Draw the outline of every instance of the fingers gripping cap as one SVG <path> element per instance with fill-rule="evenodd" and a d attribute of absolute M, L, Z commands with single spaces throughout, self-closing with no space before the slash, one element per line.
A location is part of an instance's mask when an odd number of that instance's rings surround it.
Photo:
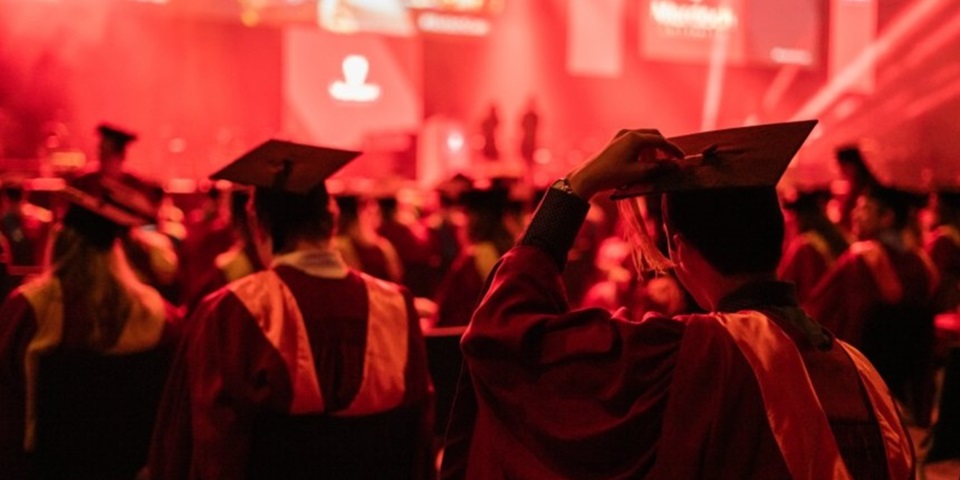
<path fill-rule="evenodd" d="M 675 265 L 659 251 L 646 229 L 636 197 L 650 195 L 730 188 L 763 187 L 774 187 L 817 122 L 807 121 L 761 125 L 690 134 L 667 139 L 687 154 L 671 168 L 663 169 L 645 181 L 616 189 L 611 197 L 616 200 L 629 200 L 618 202 L 621 218 L 625 221 L 626 235 L 633 249 L 633 259 L 639 275 L 643 278 L 646 272 L 663 273 Z"/>
<path fill-rule="evenodd" d="M 684 158 L 676 163 L 679 168 L 667 169 L 645 181 L 617 189 L 612 196 L 614 200 L 644 195 L 723 188 L 775 186 L 790 162 L 816 124 L 816 120 L 760 125 L 697 133 L 667 139 L 686 153 Z"/>
<path fill-rule="evenodd" d="M 216 180 L 226 180 L 236 183 L 300 194 L 305 194 L 323 182 L 360 154 L 359 152 L 307 145 L 278 140 L 268 140 L 215 173 L 210 178 Z"/>

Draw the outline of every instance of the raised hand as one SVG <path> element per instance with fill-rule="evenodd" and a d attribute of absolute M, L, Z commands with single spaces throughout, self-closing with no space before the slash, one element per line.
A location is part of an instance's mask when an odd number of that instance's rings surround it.
<path fill-rule="evenodd" d="M 661 135 L 659 131 L 654 129 L 637 129 L 635 130 L 621 130 L 611 142 L 597 155 L 572 170 L 567 176 L 571 188 L 578 196 L 589 201 L 595 194 L 644 180 L 664 169 L 676 167 L 675 159 L 683 158 L 684 152 Z"/>

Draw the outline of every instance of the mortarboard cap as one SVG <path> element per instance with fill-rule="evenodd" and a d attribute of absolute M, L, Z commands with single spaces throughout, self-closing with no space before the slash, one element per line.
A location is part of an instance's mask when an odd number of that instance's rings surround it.
<path fill-rule="evenodd" d="M 705 132 L 673 137 L 668 139 L 688 155 L 676 162 L 677 168 L 665 170 L 649 180 L 615 190 L 611 198 L 620 199 L 644 195 L 725 188 L 775 186 L 790 162 L 816 124 L 816 120 L 759 125 Z"/>
<path fill-rule="evenodd" d="M 817 187 L 797 190 L 790 195 L 785 195 L 783 201 L 783 208 L 787 210 L 796 211 L 805 211 L 822 210 L 826 204 L 832 197 L 832 193 L 830 189 L 826 187 Z"/>
<path fill-rule="evenodd" d="M 501 212 L 506 209 L 510 198 L 510 189 L 501 183 L 494 183 L 483 181 L 476 182 L 468 189 L 460 193 L 458 202 L 467 212 Z"/>
<path fill-rule="evenodd" d="M 97 127 L 97 131 L 104 139 L 109 139 L 117 145 L 118 147 L 123 148 L 129 143 L 137 139 L 137 135 L 124 129 L 106 123 L 102 123 Z"/>
<path fill-rule="evenodd" d="M 109 222 L 122 227 L 133 227 L 147 224 L 148 220 L 141 215 L 133 212 L 128 204 L 122 203 L 117 199 L 129 200 L 121 196 L 109 195 L 97 195 L 68 185 L 62 190 L 58 191 L 57 195 L 70 202 L 72 206 L 79 207 Z M 105 187 L 104 192 L 108 191 Z"/>
<path fill-rule="evenodd" d="M 939 186 L 936 190 L 936 196 L 939 203 L 944 204 L 950 208 L 956 210 L 960 210 L 960 187 L 956 186 Z"/>
<path fill-rule="evenodd" d="M 278 140 L 268 140 L 215 173 L 209 178 L 217 180 L 226 180 L 236 183 L 300 194 L 306 194 L 360 154 L 359 152 L 307 145 Z"/>
<path fill-rule="evenodd" d="M 927 197 L 926 193 L 909 189 L 903 187 L 890 185 L 876 184 L 867 189 L 866 194 L 887 207 L 891 209 L 899 215 L 905 215 L 912 209 L 916 209 L 923 208 L 927 202 Z"/>

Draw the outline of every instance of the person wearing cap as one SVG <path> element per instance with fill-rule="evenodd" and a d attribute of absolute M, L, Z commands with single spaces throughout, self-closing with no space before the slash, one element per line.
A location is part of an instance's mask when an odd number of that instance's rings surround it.
<path fill-rule="evenodd" d="M 333 244 L 337 212 L 323 182 L 359 153 L 270 140 L 214 174 L 213 178 L 255 187 L 249 207 L 251 236 L 266 270 L 245 276 L 205 298 L 187 322 L 187 331 L 172 370 L 157 420 L 148 469 L 151 479 L 305 478 L 309 477 L 430 479 L 432 458 L 429 378 L 423 340 L 411 296 L 404 288 L 348 268 Z"/>
<path fill-rule="evenodd" d="M 384 280 L 398 283 L 402 282 L 404 275 L 403 264 L 394 245 L 377 231 L 381 221 L 379 208 L 374 200 L 360 193 L 346 193 L 334 196 L 339 210 L 336 240 L 336 246 L 347 265 L 354 269 Z"/>
<path fill-rule="evenodd" d="M 96 170 L 83 174 L 72 182 L 73 186 L 82 190 L 96 193 L 102 184 L 101 178 L 105 177 L 119 181 L 136 190 L 153 202 L 158 203 L 160 199 L 157 195 L 157 186 L 153 183 L 124 169 L 128 146 L 138 139 L 137 135 L 125 129 L 104 123 L 97 126 L 97 132 L 100 138 L 98 145 L 98 166 Z"/>
<path fill-rule="evenodd" d="M 71 186 L 95 195 L 101 195 L 104 184 L 115 186 L 114 190 L 123 190 L 123 194 L 132 194 L 142 199 L 137 208 L 150 215 L 147 225 L 157 225 L 159 220 L 159 212 L 164 193 L 162 188 L 154 182 L 128 171 L 124 168 L 128 146 L 139 138 L 136 134 L 120 127 L 104 123 L 97 126 L 97 132 L 100 137 L 98 148 L 99 169 L 83 174 L 70 182 Z M 176 300 L 175 286 L 178 258 L 171 238 L 153 228 L 134 228 L 123 239 L 123 247 L 130 263 L 134 270 L 142 280 L 160 291 L 170 300 Z"/>
<path fill-rule="evenodd" d="M 935 267 L 927 254 L 913 242 L 905 232 L 916 204 L 916 195 L 896 188 L 874 185 L 862 193 L 852 214 L 853 232 L 859 240 L 852 244 L 814 289 L 807 306 L 812 316 L 842 339 L 860 349 L 876 367 L 897 398 L 905 404 L 915 424 L 928 427 L 932 408 L 933 374 L 932 356 L 934 336 L 933 323 L 933 297 L 938 281 Z"/>
<path fill-rule="evenodd" d="M 16 288 L 17 284 L 15 277 L 10 274 L 9 269 L 9 256 L 10 249 L 9 244 L 1 231 L 0 234 L 0 297 L 6 298 L 13 289 Z"/>
<path fill-rule="evenodd" d="M 941 189 L 936 195 L 935 225 L 933 237 L 926 247 L 933 264 L 937 267 L 940 279 L 935 299 L 935 312 L 957 315 L 960 308 L 960 189 Z M 931 429 L 930 436 L 930 447 L 924 458 L 925 463 L 960 458 L 960 344 L 951 341 L 946 348 L 942 386 L 939 397 L 937 418 Z"/>
<path fill-rule="evenodd" d="M 401 265 L 403 276 L 403 283 L 416 296 L 425 298 L 432 295 L 431 274 L 432 276 L 431 258 L 426 229 L 402 208 L 396 192 L 378 194 L 377 199 L 381 220 L 376 232 L 394 247 Z"/>
<path fill-rule="evenodd" d="M 791 285 L 774 280 L 782 243 L 783 221 L 774 185 L 813 126 L 812 121 L 741 128 L 665 139 L 655 130 L 624 130 L 598 154 L 549 189 L 518 245 L 500 260 L 462 341 L 466 370 L 448 431 L 442 478 L 811 478 L 913 478 L 913 449 L 884 384 L 864 357 L 818 325 L 800 309 Z M 649 314 L 640 322 L 628 321 L 625 312 L 599 309 L 570 310 L 560 282 L 564 259 L 593 196 L 628 184 L 616 192 L 620 197 L 661 193 L 669 256 L 677 277 L 707 313 L 673 317 Z M 645 245 L 643 265 L 666 266 Z"/>
<path fill-rule="evenodd" d="M 0 203 L 0 227 L 10 243 L 10 264 L 19 267 L 37 267 L 41 265 L 49 234 L 52 220 L 52 213 L 27 201 L 24 185 L 20 179 L 8 179 L 3 181 Z"/>
<path fill-rule="evenodd" d="M 233 188 L 229 195 L 229 224 L 224 226 L 215 223 L 213 227 L 206 230 L 197 227 L 193 232 L 204 237 L 184 244 L 192 252 L 183 259 L 192 259 L 188 265 L 194 265 L 189 269 L 181 269 L 181 283 L 183 305 L 191 312 L 203 297 L 242 277 L 264 269 L 253 241 L 248 220 L 247 209 L 251 193 L 249 187 Z"/>
<path fill-rule="evenodd" d="M 438 327 L 464 326 L 468 323 L 483 290 L 483 283 L 499 258 L 508 251 L 518 235 L 508 226 L 519 222 L 508 220 L 519 216 L 516 208 L 510 206 L 509 189 L 503 184 L 469 190 L 463 193 L 460 200 L 466 216 L 465 246 L 455 260 L 438 288 L 436 296 L 437 312 L 433 326 Z"/>
<path fill-rule="evenodd" d="M 69 187 L 58 194 L 70 202 L 51 246 L 50 266 L 38 277 L 17 288 L 0 307 L 0 478 L 132 478 L 145 463 L 152 425 L 167 369 L 167 364 L 179 336 L 179 313 L 152 288 L 140 282 L 123 257 L 119 240 L 131 228 L 148 221 L 131 208 L 133 197 L 107 194 L 111 186 L 104 186 L 100 197 Z"/>
<path fill-rule="evenodd" d="M 781 280 L 793 283 L 797 290 L 798 297 L 802 303 L 808 300 L 814 288 L 841 255 L 845 252 L 849 245 L 845 236 L 833 222 L 826 216 L 825 205 L 830 196 L 829 190 L 815 190 L 799 191 L 794 198 L 784 202 L 784 210 L 792 215 L 793 224 L 796 231 L 792 238 L 788 241 L 783 258 L 778 268 L 778 276 Z"/>
<path fill-rule="evenodd" d="M 937 312 L 956 312 L 960 306 L 960 190 L 948 190 L 944 189 L 936 193 L 934 228 L 931 239 L 926 247 L 933 264 L 937 267 L 940 280 L 935 298 L 935 307 Z"/>

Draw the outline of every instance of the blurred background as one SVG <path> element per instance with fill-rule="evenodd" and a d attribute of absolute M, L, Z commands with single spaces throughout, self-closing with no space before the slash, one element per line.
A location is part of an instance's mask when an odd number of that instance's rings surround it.
<path fill-rule="evenodd" d="M 365 156 L 344 172 L 344 176 L 393 176 L 430 184 L 457 172 L 476 170 L 476 158 L 495 159 L 499 169 L 526 168 L 537 183 L 545 183 L 598 149 L 620 128 L 657 127 L 666 135 L 792 119 L 817 118 L 822 121 L 788 172 L 786 182 L 820 185 L 837 177 L 832 154 L 837 145 L 858 143 L 879 176 L 918 186 L 960 183 L 960 124 L 960 2 L 951 0 L 33 0 L 0 0 L 0 170 L 54 176 L 96 159 L 95 125 L 104 120 L 140 133 L 127 158 L 130 170 L 165 184 L 187 186 L 269 137 L 365 150 Z M 521 144 L 535 134 L 534 150 L 524 168 Z M 496 140 L 497 156 L 480 155 L 487 137 Z"/>

